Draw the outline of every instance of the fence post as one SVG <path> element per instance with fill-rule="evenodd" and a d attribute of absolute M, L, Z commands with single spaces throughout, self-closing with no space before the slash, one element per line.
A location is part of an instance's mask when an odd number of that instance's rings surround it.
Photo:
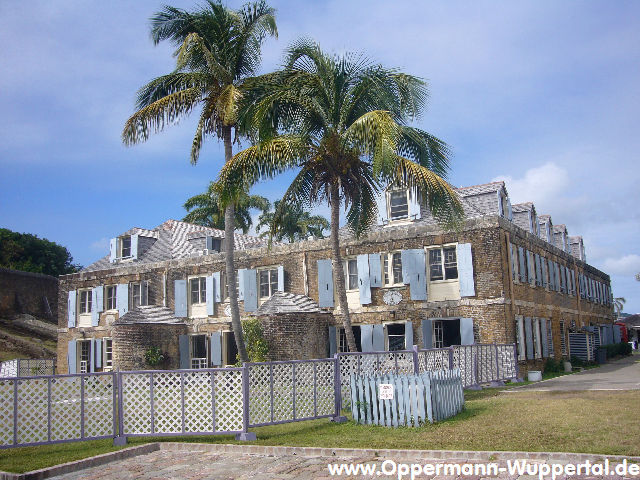
<path fill-rule="evenodd" d="M 243 408 L 243 428 L 242 432 L 236 434 L 235 439 L 241 441 L 253 441 L 257 440 L 256 433 L 248 431 L 249 423 L 249 373 L 247 364 L 243 361 L 242 372 L 242 386 Z"/>
<path fill-rule="evenodd" d="M 420 372 L 419 363 L 418 346 L 414 344 L 412 348 L 414 368 L 414 374 L 419 376 Z"/>
<path fill-rule="evenodd" d="M 448 355 L 449 353 L 449 370 L 453 370 L 454 368 L 454 347 L 450 345 Z"/>
<path fill-rule="evenodd" d="M 339 423 L 343 423 L 347 421 L 346 417 L 341 415 L 342 404 L 341 391 L 341 383 L 340 366 L 339 357 L 338 353 L 334 353 L 334 387 L 335 413 L 331 420 L 333 422 Z"/>
<path fill-rule="evenodd" d="M 114 388 L 117 388 L 118 402 L 117 414 L 118 428 L 118 435 L 114 438 L 113 442 L 114 446 L 123 446 L 127 444 L 127 438 L 124 434 L 124 420 L 123 401 L 123 397 L 122 378 L 119 369 L 114 375 Z"/>
<path fill-rule="evenodd" d="M 474 378 L 476 382 L 468 387 L 469 390 L 481 390 L 478 378 L 478 368 L 477 353 L 477 349 L 474 349 L 474 345 L 470 345 L 471 359 L 471 371 Z M 466 352 L 465 357 L 466 359 Z"/>
<path fill-rule="evenodd" d="M 513 379 L 511 380 L 515 383 L 519 383 L 524 381 L 523 380 L 519 375 L 518 355 L 517 350 L 517 345 L 515 342 L 513 345 L 513 356 L 515 368 L 515 375 Z"/>
<path fill-rule="evenodd" d="M 19 381 L 17 376 L 14 381 L 13 404 L 13 444 L 14 446 L 18 444 L 18 391 Z"/>
<path fill-rule="evenodd" d="M 498 345 L 494 343 L 495 354 L 496 370 L 496 378 L 494 378 L 491 382 L 491 386 L 494 387 L 499 387 L 504 386 L 504 384 L 503 380 L 500 375 L 500 361 Z"/>

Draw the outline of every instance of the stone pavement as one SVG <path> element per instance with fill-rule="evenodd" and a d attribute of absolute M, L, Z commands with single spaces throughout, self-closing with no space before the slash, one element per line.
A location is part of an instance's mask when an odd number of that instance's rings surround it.
<path fill-rule="evenodd" d="M 475 463 L 494 462 L 506 467 L 509 460 L 526 459 L 533 463 L 547 464 L 556 463 L 560 464 L 604 461 L 605 456 L 581 454 L 505 452 L 459 452 L 435 451 L 330 449 L 295 447 L 266 447 L 251 445 L 227 445 L 172 443 L 159 443 L 153 452 L 50 478 L 73 480 L 115 479 L 178 480 L 229 479 L 294 479 L 299 480 L 339 478 L 399 478 L 397 473 L 390 475 L 383 474 L 380 470 L 383 461 L 393 459 L 397 464 L 426 463 Z M 376 464 L 378 469 L 374 475 L 351 475 L 331 476 L 326 464 L 333 463 L 363 463 Z M 419 475 L 414 478 L 464 479 L 491 478 L 511 479 L 538 478 L 528 475 L 509 474 L 504 472 L 491 476 L 466 475 L 456 476 Z M 570 476 L 560 475 L 555 478 L 602 478 L 598 476 Z M 623 457 L 608 457 L 613 464 L 623 461 Z M 606 478 L 614 479 L 639 477 L 611 476 Z M 411 478 L 409 473 L 401 478 Z"/>
<path fill-rule="evenodd" d="M 570 391 L 593 390 L 640 390 L 640 354 L 636 351 L 633 355 L 604 364 L 598 368 L 586 370 L 570 375 L 563 376 L 503 391 L 510 393 L 522 391 Z"/>

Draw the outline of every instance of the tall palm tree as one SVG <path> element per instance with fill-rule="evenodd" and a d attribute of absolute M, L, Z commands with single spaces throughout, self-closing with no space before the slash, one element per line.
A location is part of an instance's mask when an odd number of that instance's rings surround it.
<path fill-rule="evenodd" d="M 614 298 L 614 308 L 617 313 L 618 316 L 622 313 L 626 299 L 623 297 L 618 297 Z"/>
<path fill-rule="evenodd" d="M 221 229 L 225 229 L 225 222 L 224 211 L 220 205 L 218 193 L 215 190 L 213 181 L 211 182 L 206 192 L 189 198 L 183 206 L 188 212 L 183 219 L 184 221 L 212 228 Z M 261 210 L 264 215 L 270 208 L 270 202 L 264 197 L 257 195 L 251 195 L 241 191 L 235 205 L 235 227 L 246 234 L 253 225 L 251 214 L 252 209 Z"/>
<path fill-rule="evenodd" d="M 350 351 L 356 350 L 347 303 L 345 280 L 338 235 L 341 206 L 346 209 L 346 221 L 356 236 L 364 232 L 376 217 L 376 194 L 389 184 L 397 184 L 416 190 L 435 217 L 444 223 L 456 223 L 462 216 L 462 207 L 452 187 L 443 179 L 448 169 L 448 149 L 445 143 L 429 134 L 408 125 L 421 111 L 427 96 L 425 83 L 417 78 L 373 64 L 362 57 L 350 55 L 332 56 L 323 52 L 318 45 L 303 39 L 288 50 L 284 68 L 257 81 L 247 95 L 252 101 L 242 120 L 258 131 L 256 145 L 236 154 L 222 169 L 217 185 L 225 203 L 236 189 L 245 189 L 261 179 L 275 176 L 289 169 L 300 170 L 283 197 L 276 214 L 276 222 L 281 222 L 285 211 L 290 205 L 312 205 L 327 202 L 330 207 L 332 265 L 338 296 L 338 303 Z"/>
<path fill-rule="evenodd" d="M 301 204 L 290 205 L 276 222 L 276 212 L 279 210 L 281 201 L 277 200 L 274 204 L 275 211 L 265 211 L 259 216 L 256 231 L 259 233 L 264 226 L 267 230 L 261 233 L 260 236 L 264 236 L 268 235 L 278 241 L 281 241 L 286 238 L 290 243 L 300 240 L 304 240 L 311 236 L 317 239 L 325 238 L 323 232 L 330 227 L 328 220 L 324 217 L 320 215 L 311 215 Z"/>
<path fill-rule="evenodd" d="M 160 132 L 166 125 L 176 123 L 200 106 L 201 111 L 191 149 L 191 164 L 197 163 L 203 139 L 211 135 L 223 140 L 226 163 L 233 157 L 232 142 L 244 133 L 237 124 L 239 102 L 242 97 L 246 81 L 254 75 L 260 62 L 262 44 L 267 36 L 277 36 L 275 10 L 262 1 L 245 4 L 239 11 L 231 10 L 218 1 L 208 0 L 204 6 L 192 12 L 168 6 L 151 18 L 151 35 L 155 45 L 164 40 L 170 40 L 177 48 L 174 54 L 177 60 L 176 69 L 172 72 L 152 80 L 138 91 L 137 104 L 138 111 L 127 120 L 122 134 L 123 142 L 128 146 L 147 140 L 151 131 Z M 229 201 L 225 207 L 226 270 L 233 329 L 241 361 L 248 361 L 242 333 L 235 280 L 234 256 L 235 204 Z"/>

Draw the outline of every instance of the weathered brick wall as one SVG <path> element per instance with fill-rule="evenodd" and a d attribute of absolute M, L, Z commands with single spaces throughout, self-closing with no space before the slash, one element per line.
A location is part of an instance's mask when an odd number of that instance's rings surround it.
<path fill-rule="evenodd" d="M 304 314 L 282 314 L 258 317 L 262 324 L 265 338 L 269 345 L 268 360 L 295 360 L 321 358 L 326 358 L 329 353 L 328 327 L 330 315 L 322 313 L 308 313 Z"/>
<path fill-rule="evenodd" d="M 187 325 L 151 324 L 120 324 L 113 327 L 113 360 L 115 365 L 122 370 L 173 369 L 180 369 L 179 336 L 188 333 Z M 152 367 L 146 364 L 144 358 L 144 352 L 151 347 L 157 347 L 164 356 L 164 362 L 158 366 Z"/>
<path fill-rule="evenodd" d="M 47 319 L 53 321 L 57 320 L 58 279 L 52 276 L 35 273 L 0 268 L 0 316 L 9 318 L 17 314 L 26 313 L 42 319 Z M 48 303 L 51 313 L 45 307 Z"/>

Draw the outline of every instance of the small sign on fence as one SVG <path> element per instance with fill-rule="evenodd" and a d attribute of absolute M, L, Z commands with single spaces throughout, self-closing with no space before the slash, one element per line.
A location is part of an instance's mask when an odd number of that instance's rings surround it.
<path fill-rule="evenodd" d="M 394 388 L 392 384 L 379 384 L 379 390 L 378 395 L 379 399 L 384 400 L 393 400 L 394 398 Z"/>

